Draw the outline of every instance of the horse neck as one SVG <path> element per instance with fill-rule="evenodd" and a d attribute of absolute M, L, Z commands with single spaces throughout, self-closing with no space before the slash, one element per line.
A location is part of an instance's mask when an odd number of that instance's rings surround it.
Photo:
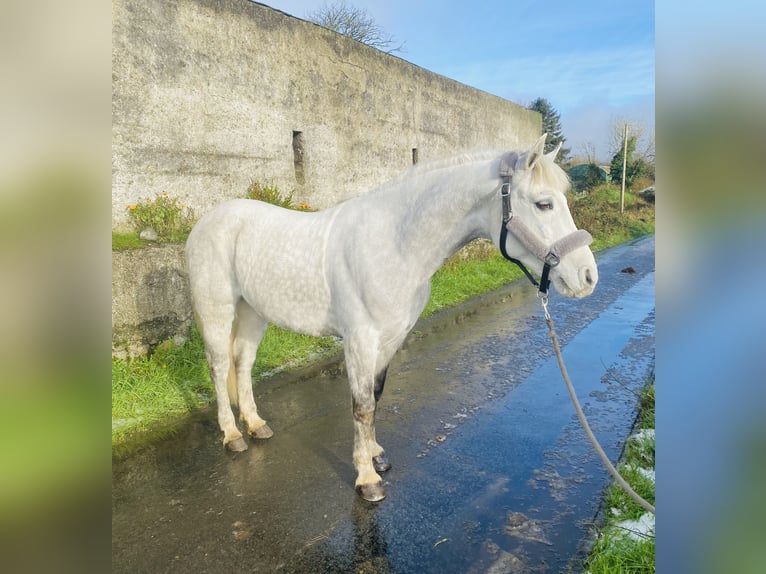
<path fill-rule="evenodd" d="M 401 226 L 402 231 L 399 240 L 403 253 L 409 253 L 419 259 L 418 263 L 429 277 L 452 255 L 473 239 L 490 236 L 488 225 L 488 212 L 497 182 L 490 177 L 489 161 L 475 164 L 462 165 L 432 173 L 423 174 L 413 186 L 404 185 L 404 193 L 411 193 L 404 204 L 408 209 Z"/>

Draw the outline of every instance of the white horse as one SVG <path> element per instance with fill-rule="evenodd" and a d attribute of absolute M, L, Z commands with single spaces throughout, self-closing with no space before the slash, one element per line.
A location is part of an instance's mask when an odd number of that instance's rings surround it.
<path fill-rule="evenodd" d="M 362 497 L 373 502 L 385 498 L 379 473 L 391 468 L 375 436 L 374 419 L 389 362 L 417 320 L 429 297 L 431 276 L 455 252 L 474 238 L 490 238 L 498 247 L 501 235 L 505 240 L 504 250 L 539 275 L 543 267 L 542 256 L 529 246 L 530 238 L 542 245 L 552 245 L 576 231 L 564 193 L 569 184 L 566 174 L 553 161 L 558 150 L 544 155 L 544 134 L 529 151 L 470 155 L 418 165 L 372 192 L 322 211 L 310 213 L 293 211 L 244 198 L 225 202 L 203 216 L 189 235 L 186 251 L 192 298 L 216 392 L 219 423 L 225 446 L 236 452 L 248 448 L 237 425 L 230 405 L 237 405 L 250 437 L 264 439 L 274 434 L 255 409 L 251 373 L 257 350 L 268 323 L 314 336 L 337 335 L 343 338 L 347 372 L 351 390 L 354 427 L 353 461 L 357 472 L 356 486 Z M 572 248 L 551 271 L 550 279 L 558 292 L 571 298 L 591 294 L 598 280 L 595 260 L 586 243 Z M 525 237 L 500 231 L 505 225 L 501 200 L 502 174 L 510 185 L 510 203 L 515 221 L 524 223 Z"/>

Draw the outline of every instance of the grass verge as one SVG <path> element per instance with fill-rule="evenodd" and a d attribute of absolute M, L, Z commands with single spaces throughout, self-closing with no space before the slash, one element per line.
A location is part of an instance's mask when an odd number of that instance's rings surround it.
<path fill-rule="evenodd" d="M 182 417 L 212 403 L 214 396 L 200 335 L 195 327 L 186 343 L 178 345 L 168 341 L 158 346 L 150 355 L 130 360 L 112 359 L 112 442 L 115 453 L 128 453 L 136 442 L 142 442 L 172 431 Z M 523 276 L 516 266 L 505 261 L 490 242 L 477 240 L 450 259 L 431 279 L 431 295 L 422 317 L 453 307 L 473 297 L 493 291 Z M 626 213 L 619 215 L 619 190 L 603 189 L 572 202 L 572 214 L 579 227 L 587 229 L 594 235 L 594 249 L 608 247 L 653 231 L 653 206 L 626 193 Z M 278 371 L 306 366 L 314 361 L 334 355 L 342 349 L 341 341 L 333 337 L 308 337 L 270 326 L 259 349 L 253 372 L 256 382 Z M 134 234 L 113 234 L 113 250 L 130 249 L 145 246 Z"/>
<path fill-rule="evenodd" d="M 624 210 L 622 215 L 619 210 L 620 200 L 620 188 L 614 185 L 606 184 L 597 187 L 584 196 L 570 201 L 570 209 L 573 217 L 579 228 L 588 230 L 594 238 L 591 249 L 598 250 L 627 241 L 635 237 L 654 232 L 655 219 L 654 214 L 654 204 L 648 202 L 639 196 L 626 191 L 624 198 Z"/>
<path fill-rule="evenodd" d="M 617 484 L 612 484 L 607 491 L 604 503 L 605 507 L 604 520 L 594 546 L 586 561 L 584 571 L 593 574 L 653 574 L 655 570 L 655 551 L 654 516 L 647 512 L 636 503 Z M 637 493 L 653 505 L 655 500 L 655 482 L 654 478 L 655 460 L 655 385 L 653 380 L 647 384 L 641 395 L 641 405 L 637 430 L 629 439 L 619 471 Z"/>

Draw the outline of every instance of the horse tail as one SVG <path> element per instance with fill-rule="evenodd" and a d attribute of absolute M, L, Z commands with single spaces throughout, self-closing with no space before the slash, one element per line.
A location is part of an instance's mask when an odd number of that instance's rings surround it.
<path fill-rule="evenodd" d="M 236 336 L 237 325 L 235 320 L 230 338 L 229 353 L 229 368 L 227 376 L 227 388 L 230 404 L 233 406 L 238 407 L 238 388 L 236 368 L 236 363 L 234 355 L 234 347 Z"/>

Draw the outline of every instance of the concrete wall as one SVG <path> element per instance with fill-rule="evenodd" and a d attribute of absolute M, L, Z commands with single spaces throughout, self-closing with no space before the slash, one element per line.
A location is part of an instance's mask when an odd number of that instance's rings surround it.
<path fill-rule="evenodd" d="M 193 320 L 188 278 L 185 266 L 183 245 L 164 245 L 112 253 L 112 356 L 132 357 L 144 354 L 159 343 L 175 337 L 179 343 L 187 336 Z"/>
<path fill-rule="evenodd" d="M 513 103 L 469 87 L 302 20 L 247 0 L 113 0 L 113 229 L 126 229 L 128 205 L 165 191 L 182 199 L 199 215 L 223 199 L 244 195 L 251 179 L 274 182 L 283 191 L 295 190 L 295 199 L 321 209 L 368 190 L 410 166 L 414 147 L 421 161 L 469 149 L 495 147 L 513 149 L 531 144 L 541 131 L 541 116 Z"/>

